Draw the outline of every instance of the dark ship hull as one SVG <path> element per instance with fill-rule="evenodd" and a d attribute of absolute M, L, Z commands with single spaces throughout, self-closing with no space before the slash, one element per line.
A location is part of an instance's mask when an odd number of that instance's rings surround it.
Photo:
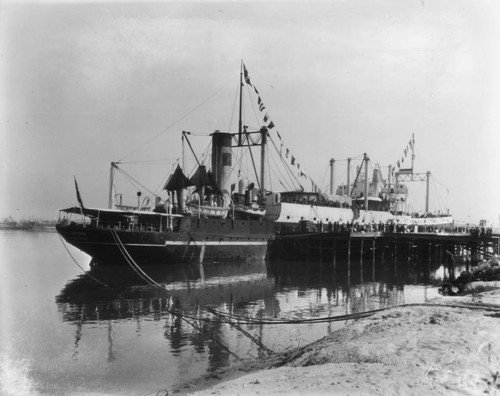
<path fill-rule="evenodd" d="M 207 219 L 191 217 L 181 218 L 178 229 L 163 231 L 142 227 L 138 229 L 76 224 L 78 223 L 58 224 L 57 231 L 67 242 L 91 256 L 94 264 L 104 265 L 129 264 L 172 264 L 186 262 L 218 262 L 254 259 L 260 260 L 266 258 L 268 242 L 273 237 L 272 226 L 269 222 L 257 221 L 222 219 Z"/>

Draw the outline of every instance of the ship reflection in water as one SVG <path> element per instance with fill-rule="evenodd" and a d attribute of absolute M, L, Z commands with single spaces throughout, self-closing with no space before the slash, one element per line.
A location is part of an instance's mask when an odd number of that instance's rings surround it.
<path fill-rule="evenodd" d="M 161 337 L 169 341 L 169 352 L 175 357 L 196 353 L 207 357 L 206 362 L 198 361 L 201 371 L 213 371 L 226 366 L 237 356 L 241 358 L 261 356 L 264 351 L 260 344 L 277 352 L 313 341 L 343 326 L 342 322 L 309 325 L 245 324 L 235 319 L 258 342 L 253 342 L 227 323 L 223 323 L 203 308 L 208 307 L 242 318 L 289 319 L 307 319 L 359 312 L 406 303 L 424 302 L 438 294 L 434 289 L 423 285 L 431 282 L 437 269 L 410 263 L 373 263 L 353 266 L 348 270 L 346 263 L 326 264 L 278 261 L 229 264 L 146 266 L 142 268 L 149 277 L 173 294 L 168 293 L 142 279 L 132 268 L 107 266 L 94 268 L 88 274 L 108 286 L 103 285 L 84 274 L 69 282 L 57 297 L 57 305 L 63 321 L 75 324 L 75 357 L 86 327 L 99 327 L 101 340 L 107 338 L 109 362 L 115 361 L 120 354 L 113 340 L 113 326 L 134 320 L 136 337 L 142 335 L 144 323 L 161 322 Z M 149 332 L 145 336 L 158 338 L 158 334 Z M 181 312 L 185 319 L 172 312 Z M 121 342 L 121 348 L 130 348 Z"/>

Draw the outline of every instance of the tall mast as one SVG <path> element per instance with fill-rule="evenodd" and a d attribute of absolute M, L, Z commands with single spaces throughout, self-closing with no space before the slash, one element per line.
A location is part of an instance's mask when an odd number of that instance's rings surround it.
<path fill-rule="evenodd" d="M 266 172 L 265 164 L 267 137 L 267 128 L 263 127 L 262 129 L 261 127 L 261 176 L 260 185 L 264 202 L 265 202 L 266 197 L 265 182 L 265 170 Z"/>
<path fill-rule="evenodd" d="M 348 158 L 347 161 L 347 195 L 350 199 L 351 196 L 350 187 L 350 170 L 351 158 Z"/>
<path fill-rule="evenodd" d="M 430 180 L 431 172 L 429 171 L 427 171 L 426 176 L 426 195 L 425 208 L 425 212 L 428 213 L 429 213 L 429 204 Z"/>
<path fill-rule="evenodd" d="M 365 171 L 364 190 L 364 208 L 367 212 L 368 208 L 368 163 L 369 159 L 366 153 L 364 153 Z"/>
<path fill-rule="evenodd" d="M 109 187 L 108 207 L 109 209 L 113 209 L 113 189 L 114 177 L 114 173 L 115 169 L 117 166 L 115 162 L 111 162 L 110 170 Z"/>
<path fill-rule="evenodd" d="M 238 132 L 238 146 L 242 146 L 242 99 L 243 79 L 243 61 L 241 61 L 240 72 L 240 80 L 239 101 L 239 113 Z"/>

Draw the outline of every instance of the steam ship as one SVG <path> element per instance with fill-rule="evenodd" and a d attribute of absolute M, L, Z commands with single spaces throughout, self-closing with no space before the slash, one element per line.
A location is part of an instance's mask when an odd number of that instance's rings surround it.
<path fill-rule="evenodd" d="M 251 130 L 242 123 L 241 116 L 243 79 L 246 70 L 242 61 L 240 75 L 240 116 L 237 133 L 216 131 L 211 134 L 211 168 L 207 171 L 207 165 L 192 151 L 198 167 L 191 177 L 187 176 L 179 164 L 164 186 L 167 195 L 163 202 L 159 194 L 151 198 L 155 208 L 146 205 L 128 206 L 113 201 L 113 176 L 120 163 L 111 162 L 108 208 L 88 208 L 84 206 L 75 180 L 78 201 L 81 205 L 61 210 L 57 230 L 64 240 L 91 256 L 93 265 L 136 264 L 167 264 L 210 261 L 219 262 L 266 258 L 268 242 L 274 237 L 274 223 L 263 220 L 262 199 L 266 194 L 264 188 L 254 188 L 255 184 L 265 186 L 265 158 L 268 130 L 265 126 Z M 257 183 L 249 183 L 245 177 L 239 177 L 237 193 L 231 179 L 235 164 L 232 153 L 250 150 L 259 146 L 261 154 L 260 177 L 256 173 Z M 190 149 L 189 132 L 182 132 L 182 142 L 188 141 Z"/>

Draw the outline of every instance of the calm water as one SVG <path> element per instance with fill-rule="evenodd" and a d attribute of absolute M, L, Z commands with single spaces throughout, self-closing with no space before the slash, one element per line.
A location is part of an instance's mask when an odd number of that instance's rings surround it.
<path fill-rule="evenodd" d="M 438 295 L 435 288 L 427 285 L 439 273 L 408 263 L 374 263 L 365 259 L 362 272 L 354 262 L 348 275 L 345 263 L 336 262 L 336 266 L 294 262 L 213 264 L 165 267 L 143 267 L 146 273 L 175 294 L 173 298 L 142 280 L 132 269 L 126 267 L 95 269 L 90 273 L 109 287 L 103 286 L 82 273 L 67 252 L 57 233 L 0 231 L 0 289 L 1 297 L 0 372 L 3 393 L 55 395 L 62 394 L 89 394 L 142 395 L 153 394 L 225 367 L 238 360 L 259 356 L 264 352 L 245 335 L 227 324 L 197 320 L 192 321 L 196 328 L 168 312 L 177 309 L 190 316 L 212 318 L 199 307 L 203 305 L 239 316 L 256 318 L 312 318 L 345 314 L 405 303 L 424 302 Z M 342 321 L 328 324 L 281 325 L 241 325 L 244 329 L 268 348 L 279 351 L 311 342 L 343 326 Z M 71 255 L 88 271 L 89 257 L 70 246 Z"/>

